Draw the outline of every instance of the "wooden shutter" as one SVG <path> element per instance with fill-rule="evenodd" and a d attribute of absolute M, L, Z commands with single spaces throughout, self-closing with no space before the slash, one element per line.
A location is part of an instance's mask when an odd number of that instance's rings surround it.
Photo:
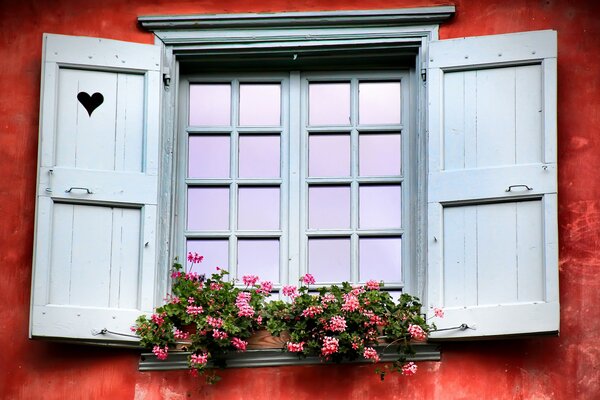
<path fill-rule="evenodd" d="M 30 323 L 31 336 L 95 340 L 135 340 L 131 338 L 108 333 L 97 335 L 103 329 L 119 333 L 128 333 L 137 316 L 153 309 L 155 296 L 158 163 L 159 135 L 160 47 L 94 38 L 44 34 L 43 53 L 38 174 L 32 300 Z"/>
<path fill-rule="evenodd" d="M 437 41 L 430 44 L 428 66 L 429 130 L 428 217 L 428 306 L 433 307 L 444 307 L 446 318 L 433 320 L 441 330 L 431 336 L 438 339 L 509 335 L 529 333 L 559 332 L 559 318 L 557 234 L 556 105 L 556 67 L 557 41 L 555 31 L 532 32 Z M 465 323 L 468 329 L 451 329 Z"/>

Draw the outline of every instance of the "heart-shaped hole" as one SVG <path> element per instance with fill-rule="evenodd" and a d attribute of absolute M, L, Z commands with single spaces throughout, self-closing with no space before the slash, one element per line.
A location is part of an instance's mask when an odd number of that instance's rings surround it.
<path fill-rule="evenodd" d="M 92 112 L 102 104 L 104 100 L 104 98 L 102 94 L 98 92 L 94 93 L 90 96 L 87 92 L 78 92 L 77 98 L 87 111 L 89 116 L 91 117 Z"/>

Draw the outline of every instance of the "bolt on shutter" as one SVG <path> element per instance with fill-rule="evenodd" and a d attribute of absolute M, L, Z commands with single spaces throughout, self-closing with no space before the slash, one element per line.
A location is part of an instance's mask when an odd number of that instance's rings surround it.
<path fill-rule="evenodd" d="M 104 329 L 112 332 L 127 333 L 139 314 L 152 311 L 155 302 L 159 127 L 160 70 L 161 47 L 94 38 L 44 34 L 43 53 L 36 219 L 33 270 L 32 304 L 30 323 L 30 336 L 92 340 L 136 340 L 124 336 L 96 333 Z"/>
<path fill-rule="evenodd" d="M 556 137 L 556 71 L 557 39 L 555 31 L 529 32 L 438 41 L 430 43 L 428 67 L 429 128 L 428 217 L 428 303 L 430 316 L 440 330 L 431 336 L 437 339 L 445 339 L 555 332 L 559 330 Z M 445 318 L 433 318 L 431 307 L 444 307 Z M 452 329 L 462 325 L 468 329 Z"/>

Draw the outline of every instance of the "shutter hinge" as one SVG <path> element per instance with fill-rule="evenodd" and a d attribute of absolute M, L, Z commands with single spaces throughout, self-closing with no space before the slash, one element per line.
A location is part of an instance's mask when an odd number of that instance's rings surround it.
<path fill-rule="evenodd" d="M 170 69 L 168 67 L 164 67 L 163 70 L 163 82 L 165 86 L 166 87 L 170 87 L 171 77 L 170 73 Z"/>
<path fill-rule="evenodd" d="M 421 69 L 421 77 L 423 81 L 426 81 L 427 79 L 427 68 L 426 70 L 424 63 Z"/>

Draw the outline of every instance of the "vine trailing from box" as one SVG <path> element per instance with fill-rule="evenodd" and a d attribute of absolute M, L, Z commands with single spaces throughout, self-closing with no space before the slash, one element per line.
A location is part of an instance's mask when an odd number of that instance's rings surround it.
<path fill-rule="evenodd" d="M 171 349 L 190 351 L 188 362 L 191 374 L 205 374 L 207 382 L 214 383 L 220 379 L 213 368 L 207 368 L 208 363 L 217 368 L 226 368 L 226 355 L 231 352 L 246 351 L 248 340 L 258 330 L 266 328 L 272 336 L 290 337 L 282 350 L 296 354 L 300 357 L 317 356 L 326 361 L 338 362 L 365 359 L 378 363 L 383 352 L 394 346 L 398 356 L 397 360 L 375 370 L 383 378 L 389 372 L 398 372 L 404 375 L 413 375 L 417 370 L 416 363 L 407 362 L 407 356 L 414 354 L 412 343 L 426 340 L 428 333 L 436 326 L 428 323 L 421 313 L 422 305 L 416 297 L 403 293 L 396 302 L 384 288 L 383 282 L 369 281 L 365 284 L 352 286 L 348 283 L 317 288 L 315 292 L 310 291 L 310 285 L 315 285 L 315 278 L 309 273 L 300 278 L 300 286 L 284 286 L 281 291 L 287 300 L 267 301 L 274 286 L 270 281 L 259 281 L 258 276 L 248 275 L 242 278 L 243 288 L 235 279 L 227 280 L 228 272 L 217 267 L 217 271 L 208 277 L 193 270 L 204 258 L 196 253 L 188 253 L 187 268 L 175 261 L 172 272 L 172 289 L 163 306 L 157 308 L 151 316 L 141 315 L 132 329 L 140 338 L 141 345 L 151 349 L 159 360 L 166 360 Z M 443 318 L 443 310 L 435 309 L 435 316 Z"/>

